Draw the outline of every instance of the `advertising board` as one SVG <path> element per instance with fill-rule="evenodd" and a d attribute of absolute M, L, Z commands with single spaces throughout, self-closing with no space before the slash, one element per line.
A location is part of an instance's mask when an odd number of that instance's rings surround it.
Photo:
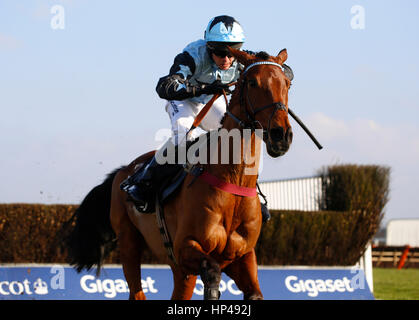
<path fill-rule="evenodd" d="M 120 266 L 105 266 L 97 278 L 94 271 L 77 273 L 72 267 L 60 265 L 14 265 L 14 266 L 0 266 L 0 299 L 59 300 L 85 300 L 128 299 L 129 289 Z M 369 287 L 362 269 L 354 268 L 271 268 L 260 267 L 258 275 L 264 298 L 270 300 L 310 300 L 314 299 L 329 300 L 349 299 L 354 300 L 374 299 Z M 173 279 L 171 270 L 163 266 L 147 266 L 142 269 L 142 286 L 148 300 L 165 300 L 170 299 L 173 288 Z M 237 300 L 242 299 L 243 295 L 231 278 L 223 274 L 220 285 L 221 299 L 226 300 Z M 198 278 L 192 299 L 203 300 L 203 282 Z"/>

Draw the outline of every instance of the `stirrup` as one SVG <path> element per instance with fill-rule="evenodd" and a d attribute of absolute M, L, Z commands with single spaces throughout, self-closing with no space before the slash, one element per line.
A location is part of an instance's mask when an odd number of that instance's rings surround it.
<path fill-rule="evenodd" d="M 271 218 L 270 212 L 269 211 L 266 205 L 262 203 L 261 204 L 262 221 L 262 223 L 264 223 L 268 222 Z"/>
<path fill-rule="evenodd" d="M 149 202 L 145 201 L 138 202 L 140 201 L 133 199 L 131 195 L 129 193 L 128 195 L 127 202 L 132 202 L 132 203 L 137 210 L 138 211 L 143 213 L 154 212 L 154 209 L 150 210 L 152 211 L 149 210 L 150 206 Z"/>
<path fill-rule="evenodd" d="M 152 213 L 155 211 L 155 207 L 151 201 L 151 196 L 146 193 L 150 190 L 141 190 L 138 185 L 134 185 L 129 186 L 128 184 L 123 190 L 127 193 L 127 197 L 126 201 L 132 203 L 137 210 L 138 211 L 142 213 Z"/>

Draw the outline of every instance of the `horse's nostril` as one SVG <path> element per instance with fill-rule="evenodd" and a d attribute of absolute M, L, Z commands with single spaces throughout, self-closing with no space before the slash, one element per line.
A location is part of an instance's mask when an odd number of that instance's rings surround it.
<path fill-rule="evenodd" d="M 286 133 L 286 140 L 289 141 L 287 142 L 291 144 L 293 139 L 293 133 L 291 128 L 288 128 L 287 132 Z"/>
<path fill-rule="evenodd" d="M 284 129 L 281 127 L 277 127 L 279 128 L 275 128 L 271 129 L 270 134 L 272 140 L 277 141 L 283 140 L 284 136 Z"/>

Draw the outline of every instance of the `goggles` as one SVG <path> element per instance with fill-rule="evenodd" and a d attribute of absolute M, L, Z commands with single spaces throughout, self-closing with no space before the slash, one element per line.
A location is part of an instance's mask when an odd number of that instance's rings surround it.
<path fill-rule="evenodd" d="M 232 57 L 232 53 L 231 55 L 230 51 L 226 50 L 220 50 L 214 49 L 216 50 L 211 50 L 211 54 L 212 53 L 218 57 L 222 58 L 226 57 L 230 58 Z"/>
<path fill-rule="evenodd" d="M 240 49 L 243 44 L 242 42 L 232 43 L 234 42 L 223 42 L 225 43 L 219 42 L 207 42 L 207 47 L 209 51 L 209 53 L 213 53 L 218 57 L 223 58 L 227 56 L 227 57 L 231 58 L 233 56 L 232 55 L 228 49 L 227 46 L 229 46 L 235 49 Z"/>

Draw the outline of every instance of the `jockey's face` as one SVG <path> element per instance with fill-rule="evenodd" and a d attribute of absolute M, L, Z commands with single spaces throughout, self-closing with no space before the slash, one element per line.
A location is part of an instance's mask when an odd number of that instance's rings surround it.
<path fill-rule="evenodd" d="M 222 70 L 226 70 L 230 68 L 234 60 L 234 57 L 230 55 L 225 55 L 224 57 L 216 55 L 215 53 L 212 53 L 212 57 L 218 68 Z"/>

